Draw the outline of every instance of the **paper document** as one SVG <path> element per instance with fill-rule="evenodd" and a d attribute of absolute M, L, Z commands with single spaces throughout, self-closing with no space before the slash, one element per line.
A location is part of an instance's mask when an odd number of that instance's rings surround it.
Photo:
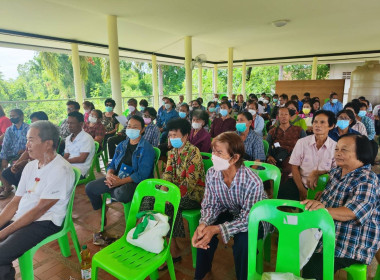
<path fill-rule="evenodd" d="M 116 116 L 116 118 L 119 122 L 119 123 L 125 127 L 127 126 L 127 118 L 123 115 L 119 115 L 121 116 Z"/>

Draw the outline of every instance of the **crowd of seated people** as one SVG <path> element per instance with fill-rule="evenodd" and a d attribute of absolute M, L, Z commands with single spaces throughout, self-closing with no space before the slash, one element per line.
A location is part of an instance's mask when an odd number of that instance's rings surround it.
<path fill-rule="evenodd" d="M 155 147 L 160 148 L 164 171 L 159 177 L 178 186 L 181 194 L 181 200 L 177 217 L 173 224 L 174 229 L 171 250 L 174 262 L 181 261 L 181 251 L 177 239 L 185 236 L 182 214 L 182 210 L 201 209 L 200 223 L 192 239 L 193 246 L 198 248 L 195 279 L 203 279 L 211 269 L 213 256 L 218 244 L 218 235 L 226 244 L 230 238 L 234 238 L 234 260 L 237 279 L 246 279 L 247 269 L 247 241 L 248 214 L 253 204 L 268 197 L 260 179 L 250 168 L 244 166 L 243 160 L 269 163 L 281 168 L 281 181 L 277 198 L 301 201 L 310 210 L 326 208 L 339 228 L 336 233 L 335 270 L 343 268 L 355 263 L 369 264 L 380 247 L 380 200 L 379 179 L 371 169 L 378 151 L 378 146 L 375 140 L 376 129 L 375 122 L 379 120 L 379 110 L 371 112 L 372 104 L 364 98 L 354 99 L 343 106 L 336 93 L 331 93 L 327 102 L 322 106 L 318 97 L 312 97 L 310 93 L 305 93 L 302 100 L 296 95 L 292 95 L 290 101 L 287 94 L 263 94 L 259 98 L 251 93 L 245 101 L 243 95 L 217 96 L 205 106 L 201 97 L 186 104 L 182 95 L 177 105 L 172 98 L 164 97 L 158 112 L 144 100 L 128 99 L 127 125 L 119 132 L 119 125 L 114 110 L 116 103 L 111 99 L 106 99 L 104 112 L 95 108 L 91 102 L 83 102 L 84 115 L 80 112 L 80 105 L 74 101 L 66 102 L 68 116 L 60 125 L 59 130 L 62 146 L 58 151 L 67 162 L 81 170 L 82 179 L 87 176 L 96 152 L 94 142 L 98 142 L 100 147 L 107 144 L 110 159 L 105 176 L 86 185 L 86 192 L 95 211 L 101 212 L 103 194 L 109 193 L 114 201 L 126 203 L 131 201 L 137 185 L 143 180 L 154 177 Z M 10 110 L 9 120 L 0 107 L 0 131 L 2 170 L 0 200 L 12 195 L 12 186 L 22 186 L 23 190 L 16 192 L 17 202 L 23 202 L 22 191 L 27 187 L 23 181 L 24 172 L 31 163 L 42 159 L 28 150 L 27 137 L 32 131 L 24 121 L 23 112 L 18 109 Z M 312 258 L 316 265 L 305 265 L 304 277 L 322 279 L 320 266 L 322 262 L 321 250 L 319 246 Z M 319 176 L 329 174 L 330 178 L 325 190 L 313 200 L 306 200 L 308 189 L 315 189 Z M 7 225 L 15 213 L 18 204 L 11 209 L 4 209 L 0 216 L 0 227 Z M 205 174 L 201 152 L 212 153 L 213 167 Z M 32 123 L 47 119 L 46 113 L 36 112 L 30 116 Z M 94 244 L 100 245 L 105 244 L 103 233 L 98 232 L 94 234 Z M 152 209 L 152 199 L 144 199 L 140 210 Z M 259 234 L 263 236 L 269 229 L 264 223 Z M 269 145 L 268 155 L 264 150 L 264 138 Z M 167 215 L 173 215 L 172 207 L 167 207 Z M 53 145 L 42 146 L 48 149 L 59 145 L 53 141 Z M 5 233 L 12 234 L 20 228 L 16 227 L 14 231 L 8 229 Z M 40 132 L 40 142 L 48 141 Z M 0 231 L 0 249 L 3 244 Z M 0 269 L 2 260 L 0 252 Z"/>

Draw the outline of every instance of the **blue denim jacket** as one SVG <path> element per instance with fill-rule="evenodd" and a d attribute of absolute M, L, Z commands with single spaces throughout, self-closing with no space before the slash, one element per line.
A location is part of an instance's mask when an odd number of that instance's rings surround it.
<path fill-rule="evenodd" d="M 151 144 L 143 138 L 141 138 L 132 156 L 132 165 L 134 172 L 130 176 L 133 181 L 137 184 L 146 179 L 150 178 L 154 178 L 153 173 L 155 157 L 155 152 Z M 127 136 L 126 140 L 122 141 L 116 148 L 115 154 L 112 160 L 107 169 L 117 170 L 117 168 L 122 160 L 124 156 L 129 142 L 129 138 Z"/>

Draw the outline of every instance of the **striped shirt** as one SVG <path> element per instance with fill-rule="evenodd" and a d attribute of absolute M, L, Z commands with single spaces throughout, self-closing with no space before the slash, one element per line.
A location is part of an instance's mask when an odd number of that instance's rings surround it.
<path fill-rule="evenodd" d="M 211 225 L 215 222 L 220 214 L 227 211 L 231 213 L 235 218 L 231 221 L 218 225 L 224 242 L 227 243 L 232 236 L 240 232 L 248 232 L 248 221 L 249 213 L 252 207 L 256 202 L 267 198 L 265 191 L 264 193 L 263 183 L 259 177 L 252 170 L 242 165 L 238 170 L 229 188 L 223 180 L 223 176 L 221 171 L 217 171 L 212 167 L 208 170 L 206 178 L 206 187 L 202 204 L 200 224 L 201 223 L 205 224 L 206 226 Z M 264 223 L 264 236 L 269 230 L 269 224 Z"/>
<path fill-rule="evenodd" d="M 160 134 L 159 128 L 155 124 L 151 123 L 145 127 L 145 131 L 143 136 L 145 140 L 146 140 L 154 147 L 158 147 Z"/>
<path fill-rule="evenodd" d="M 29 129 L 29 125 L 23 122 L 19 130 L 14 123 L 12 126 L 8 127 L 5 133 L 1 151 L 0 154 L 0 159 L 10 160 L 12 158 L 18 156 L 20 151 L 26 151 L 27 133 Z"/>
<path fill-rule="evenodd" d="M 262 138 L 255 133 L 254 130 L 250 129 L 246 139 L 244 140 L 245 152 L 245 157 L 243 157 L 247 160 L 256 160 L 265 161 L 266 159 L 265 153 L 264 150 L 263 142 Z M 240 136 L 242 134 L 239 132 L 236 133 Z"/>
<path fill-rule="evenodd" d="M 369 118 L 370 117 L 365 116 L 361 118 L 361 121 L 364 125 L 367 131 L 367 135 L 369 140 L 373 140 L 376 133 L 374 123 L 374 121 Z"/>
<path fill-rule="evenodd" d="M 371 169 L 371 165 L 365 165 L 341 177 L 341 168 L 335 168 L 330 171 L 330 179 L 321 197 L 321 202 L 328 208 L 332 208 L 345 207 L 351 210 L 355 215 L 357 219 L 344 222 L 335 220 L 336 240 L 335 257 L 344 258 L 350 258 L 369 265 L 377 251 L 380 249 L 380 195 L 379 180 L 377 176 Z"/>

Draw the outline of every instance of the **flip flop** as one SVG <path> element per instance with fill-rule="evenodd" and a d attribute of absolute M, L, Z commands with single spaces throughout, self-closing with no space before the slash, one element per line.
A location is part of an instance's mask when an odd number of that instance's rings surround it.
<path fill-rule="evenodd" d="M 173 264 L 181 261 L 182 259 L 182 258 L 180 255 L 179 257 L 173 258 L 172 257 L 173 261 Z M 168 269 L 168 267 L 166 263 L 162 268 L 158 268 L 158 271 L 163 271 L 167 269 Z"/>
<path fill-rule="evenodd" d="M 12 190 L 4 190 L 0 192 L 0 200 L 2 200 L 7 198 L 12 194 Z"/>

